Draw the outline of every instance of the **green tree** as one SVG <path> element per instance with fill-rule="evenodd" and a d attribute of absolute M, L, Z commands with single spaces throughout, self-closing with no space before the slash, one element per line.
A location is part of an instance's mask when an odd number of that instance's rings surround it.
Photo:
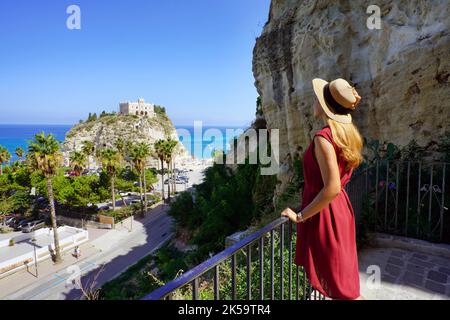
<path fill-rule="evenodd" d="M 19 159 L 20 161 L 21 159 L 22 158 L 24 154 L 24 150 L 20 147 L 18 147 L 15 149 L 15 153 L 16 155 Z"/>
<path fill-rule="evenodd" d="M 31 160 L 30 167 L 40 171 L 44 176 L 46 180 L 48 197 L 50 208 L 50 215 L 54 237 L 55 249 L 55 263 L 58 263 L 62 261 L 57 228 L 56 214 L 53 191 L 52 178 L 57 172 L 62 163 L 62 155 L 60 151 L 59 143 L 52 134 L 45 135 L 45 132 L 35 135 L 34 141 L 31 141 L 28 147 L 29 159 Z"/>
<path fill-rule="evenodd" d="M 146 166 L 146 160 L 150 155 L 150 147 L 145 143 L 141 142 L 139 143 L 133 144 L 130 148 L 129 152 L 129 156 L 139 174 L 140 197 L 141 201 L 141 213 L 147 212 L 148 208 L 147 195 L 147 190 L 145 170 Z M 144 198 L 142 192 L 142 191 L 144 188 Z"/>
<path fill-rule="evenodd" d="M 156 141 L 154 145 L 153 156 L 160 161 L 161 165 L 161 170 L 162 196 L 162 200 L 165 200 L 164 185 L 164 171 L 165 151 L 165 141 L 161 139 Z"/>
<path fill-rule="evenodd" d="M 70 165 L 73 171 L 75 172 L 77 176 L 80 176 L 84 169 L 87 161 L 86 155 L 82 152 L 74 151 L 70 156 Z"/>
<path fill-rule="evenodd" d="M 3 175 L 3 164 L 9 162 L 11 158 L 11 155 L 7 149 L 2 146 L 0 146 L 0 175 Z"/>
<path fill-rule="evenodd" d="M 164 160 L 167 164 L 168 168 L 170 168 L 174 155 L 175 149 L 178 143 L 178 142 L 169 138 L 170 139 L 165 140 L 164 143 Z M 171 180 L 174 181 L 174 179 L 171 179 L 170 174 L 170 170 L 168 170 L 168 197 L 169 203 L 171 198 L 170 193 L 170 188 Z"/>
<path fill-rule="evenodd" d="M 121 159 L 121 155 L 115 150 L 110 148 L 106 148 L 98 151 L 98 155 L 97 156 L 102 165 L 102 169 L 109 174 L 110 178 L 111 186 L 111 193 L 113 210 L 115 210 L 115 179 L 118 171 L 120 167 Z"/>

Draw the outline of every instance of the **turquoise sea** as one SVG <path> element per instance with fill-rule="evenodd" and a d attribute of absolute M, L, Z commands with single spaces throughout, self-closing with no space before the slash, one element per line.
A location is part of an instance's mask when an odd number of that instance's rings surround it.
<path fill-rule="evenodd" d="M 222 126 L 218 127 L 208 126 L 203 126 L 200 133 L 199 127 L 194 133 L 194 126 L 175 125 L 181 141 L 190 154 L 200 159 L 205 158 L 209 158 L 214 149 L 219 149 L 226 150 L 228 142 L 235 136 L 239 134 L 239 130 L 244 130 L 244 127 L 230 126 Z M 16 148 L 20 147 L 26 151 L 27 147 L 28 141 L 33 139 L 34 135 L 40 132 L 53 133 L 58 140 L 63 141 L 66 134 L 72 126 L 70 125 L 39 125 L 35 124 L 29 125 L 0 124 L 0 145 L 6 147 L 12 155 L 11 161 L 15 161 L 17 158 L 14 153 Z"/>

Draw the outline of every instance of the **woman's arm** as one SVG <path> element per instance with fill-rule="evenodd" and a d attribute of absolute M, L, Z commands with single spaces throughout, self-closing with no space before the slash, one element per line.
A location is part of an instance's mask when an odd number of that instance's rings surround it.
<path fill-rule="evenodd" d="M 317 139 L 314 139 L 315 146 L 314 151 L 317 161 L 319 165 L 324 186 L 310 204 L 308 204 L 302 211 L 304 221 L 318 213 L 326 206 L 341 192 L 341 186 L 339 170 L 335 150 L 332 144 L 328 140 L 321 136 L 317 136 Z M 297 222 L 297 214 L 300 210 L 300 207 L 296 208 L 287 208 L 281 214 L 288 217 L 295 222 Z"/>

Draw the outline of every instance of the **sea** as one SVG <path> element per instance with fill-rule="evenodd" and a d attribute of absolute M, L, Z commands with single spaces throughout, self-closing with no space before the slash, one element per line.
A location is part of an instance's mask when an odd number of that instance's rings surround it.
<path fill-rule="evenodd" d="M 229 144 L 232 139 L 244 131 L 247 128 L 243 126 L 204 126 L 200 127 L 192 125 L 175 125 L 180 141 L 185 147 L 190 155 L 198 159 L 202 159 L 211 158 L 214 151 L 219 149 L 224 150 L 229 150 Z M 17 147 L 21 147 L 26 152 L 29 141 L 33 139 L 35 134 L 42 132 L 46 134 L 51 133 L 60 141 L 64 141 L 66 133 L 71 129 L 72 125 L 67 125 L 11 124 L 0 124 L 0 145 L 8 149 L 12 157 L 11 162 L 16 161 L 17 157 L 14 152 Z"/>

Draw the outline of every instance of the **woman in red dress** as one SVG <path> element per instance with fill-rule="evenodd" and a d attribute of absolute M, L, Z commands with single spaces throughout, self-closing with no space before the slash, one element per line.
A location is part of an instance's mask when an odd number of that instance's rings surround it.
<path fill-rule="evenodd" d="M 364 299 L 360 293 L 357 250 L 356 245 L 355 220 L 353 208 L 344 188 L 351 176 L 354 168 L 358 167 L 362 160 L 361 151 L 363 144 L 362 139 L 357 129 L 352 122 L 351 112 L 355 110 L 361 98 L 353 87 L 346 81 L 342 79 L 333 80 L 329 83 L 321 79 L 313 79 L 313 86 L 316 97 L 314 104 L 314 117 L 322 120 L 324 125 L 321 130 L 316 132 L 313 140 L 304 154 L 303 163 L 304 184 L 301 207 L 295 209 L 287 208 L 281 214 L 295 222 L 297 227 L 297 236 L 295 264 L 303 266 L 311 286 L 325 296 L 332 299 Z"/>

